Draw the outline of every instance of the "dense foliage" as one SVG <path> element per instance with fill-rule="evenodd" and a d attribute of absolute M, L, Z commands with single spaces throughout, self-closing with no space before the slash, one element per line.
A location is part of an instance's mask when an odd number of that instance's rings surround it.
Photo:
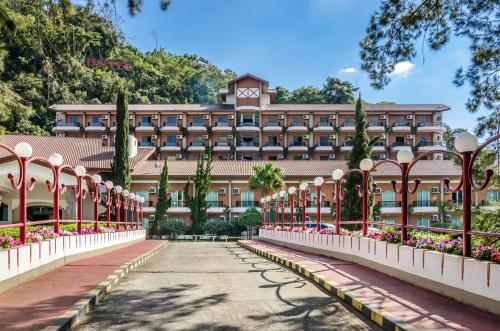
<path fill-rule="evenodd" d="M 265 194 L 275 192 L 285 187 L 284 180 L 284 175 L 282 169 L 278 167 L 271 163 L 267 163 L 262 165 L 256 166 L 255 165 L 253 169 L 254 173 L 249 179 L 248 187 L 252 190 L 262 189 Z"/>
<path fill-rule="evenodd" d="M 116 106 L 116 128 L 115 147 L 115 151 L 112 162 L 111 167 L 113 181 L 115 185 L 119 185 L 123 187 L 123 189 L 130 189 L 131 176 L 130 173 L 128 144 L 129 130 L 128 100 L 127 91 L 122 85 L 118 91 Z"/>
<path fill-rule="evenodd" d="M 63 11 L 60 2 L 45 0 L 28 1 L 14 0 L 0 0 L 0 5 L 16 25 L 14 30 L 7 28 L 11 25 L 0 18 L 0 125 L 9 132 L 47 135 L 54 123 L 55 114 L 47 109 L 54 103 L 110 103 L 116 100 L 116 81 L 124 80 L 130 92 L 129 103 L 220 103 L 218 90 L 226 85 L 227 80 L 236 77 L 233 72 L 220 70 L 205 59 L 195 55 L 175 55 L 159 48 L 145 54 L 127 43 L 121 33 L 107 15 L 97 15 L 91 6 L 77 6 L 68 1 L 69 9 Z M 91 69 L 85 63 L 85 57 L 118 59 L 131 63 L 133 73 L 119 73 L 105 68 Z"/>
<path fill-rule="evenodd" d="M 358 89 L 351 84 L 350 82 L 341 80 L 333 77 L 328 77 L 322 89 L 312 86 L 308 86 L 300 87 L 292 91 L 280 86 L 276 87 L 276 103 L 310 104 L 326 104 L 324 103 L 341 104 L 347 103 L 350 104 L 354 104 L 355 100 L 354 94 Z"/>
<path fill-rule="evenodd" d="M 160 178 L 159 187 L 157 197 L 157 202 L 155 206 L 155 219 L 153 223 L 152 233 L 154 233 L 158 223 L 162 222 L 166 217 L 167 210 L 171 205 L 171 198 L 169 190 L 168 171 L 168 166 L 167 159 L 165 159 Z"/>
<path fill-rule="evenodd" d="M 160 236 L 165 234 L 171 238 L 175 238 L 179 235 L 185 234 L 188 230 L 186 224 L 180 219 L 173 219 L 168 217 L 164 217 L 159 220 L 155 220 L 157 223 L 157 227 L 151 230 L 151 234 Z"/>
<path fill-rule="evenodd" d="M 188 197 L 186 189 L 185 192 L 186 199 L 191 211 L 192 226 L 191 230 L 193 234 L 201 234 L 203 231 L 205 222 L 208 218 L 207 210 L 209 206 L 206 200 L 210 188 L 211 182 L 212 158 L 210 154 L 205 154 L 204 152 L 199 155 L 195 176 L 192 178 L 193 184 L 193 195 Z M 189 180 L 187 184 L 189 186 Z"/>

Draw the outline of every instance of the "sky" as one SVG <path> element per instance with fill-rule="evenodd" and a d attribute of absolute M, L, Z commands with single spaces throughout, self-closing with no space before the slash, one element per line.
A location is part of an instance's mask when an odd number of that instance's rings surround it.
<path fill-rule="evenodd" d="M 471 114 L 464 107 L 469 94 L 469 86 L 457 88 L 452 82 L 456 69 L 461 66 L 466 67 L 469 63 L 468 41 L 455 39 L 436 54 L 424 47 L 416 60 L 397 65 L 390 84 L 381 91 L 371 87 L 367 74 L 361 70 L 359 41 L 363 38 L 370 16 L 378 9 L 379 1 L 365 0 L 173 0 L 167 12 L 160 11 L 158 0 L 146 0 L 141 13 L 135 17 L 127 16 L 126 1 L 118 1 L 119 26 L 129 42 L 143 51 L 151 51 L 157 46 L 176 54 L 196 54 L 205 58 L 222 69 L 233 69 L 238 75 L 251 73 L 269 81 L 271 87 L 282 86 L 291 89 L 307 85 L 322 86 L 328 76 L 334 76 L 351 82 L 360 89 L 364 100 L 371 102 L 390 101 L 400 103 L 436 103 L 448 105 L 451 109 L 444 116 L 445 122 L 453 128 L 473 129 L 480 113 Z"/>

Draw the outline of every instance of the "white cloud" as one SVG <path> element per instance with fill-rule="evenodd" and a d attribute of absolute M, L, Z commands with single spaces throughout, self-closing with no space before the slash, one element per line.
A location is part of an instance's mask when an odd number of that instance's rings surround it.
<path fill-rule="evenodd" d="M 395 64 L 395 67 L 391 75 L 403 77 L 407 77 L 414 68 L 415 66 L 416 65 L 408 61 L 403 61 Z"/>
<path fill-rule="evenodd" d="M 349 68 L 344 68 L 340 70 L 341 73 L 350 74 L 355 73 L 357 70 L 353 67 L 347 67 Z"/>

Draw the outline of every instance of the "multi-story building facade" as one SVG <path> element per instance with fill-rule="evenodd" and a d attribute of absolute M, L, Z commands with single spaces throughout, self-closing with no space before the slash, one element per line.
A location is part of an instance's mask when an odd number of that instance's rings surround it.
<path fill-rule="evenodd" d="M 156 147 L 157 158 L 173 160 L 195 160 L 201 151 L 211 150 L 215 160 L 345 160 L 352 147 L 352 140 L 355 133 L 355 105 L 347 104 L 275 104 L 276 90 L 269 88 L 268 82 L 249 73 L 229 82 L 227 87 L 219 92 L 224 103 L 211 105 L 189 104 L 129 105 L 129 122 L 131 131 L 139 141 L 139 147 Z M 373 149 L 373 159 L 394 158 L 399 149 L 411 149 L 417 154 L 430 149 L 445 149 L 442 135 L 445 130 L 443 123 L 443 112 L 449 109 L 446 105 L 436 104 L 366 104 L 367 122 L 367 131 L 370 137 L 380 137 Z M 116 129 L 116 116 L 115 105 L 79 105 L 57 104 L 50 107 L 56 114 L 56 125 L 52 131 L 59 137 L 101 138 L 105 145 L 112 146 Z M 434 154 L 436 160 L 442 159 L 442 155 Z"/>

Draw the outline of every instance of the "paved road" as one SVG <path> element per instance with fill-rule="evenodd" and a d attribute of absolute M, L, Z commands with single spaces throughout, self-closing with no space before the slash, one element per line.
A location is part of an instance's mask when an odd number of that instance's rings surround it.
<path fill-rule="evenodd" d="M 95 330 L 356 330 L 374 330 L 375 326 L 316 287 L 290 271 L 249 252 L 233 243 L 186 243 L 173 243 L 136 271 L 97 307 L 80 330 L 84 331 Z"/>

